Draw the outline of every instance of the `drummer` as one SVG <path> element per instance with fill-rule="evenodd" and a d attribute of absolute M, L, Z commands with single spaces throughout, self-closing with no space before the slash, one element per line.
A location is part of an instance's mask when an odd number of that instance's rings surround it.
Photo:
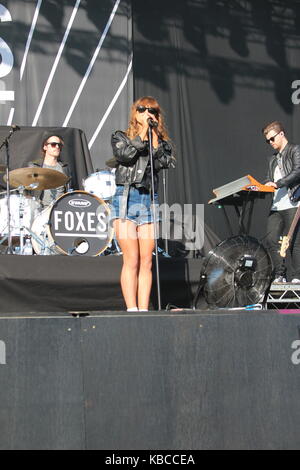
<path fill-rule="evenodd" d="M 46 138 L 43 141 L 41 149 L 42 149 L 42 158 L 31 163 L 31 165 L 49 169 L 55 170 L 67 175 L 66 169 L 67 165 L 62 163 L 61 158 L 61 152 L 64 145 L 64 142 L 61 136 L 55 135 L 51 135 Z M 53 189 L 46 189 L 42 191 L 39 197 L 43 206 L 46 207 L 53 203 L 58 197 L 65 193 L 65 186 L 61 186 Z"/>

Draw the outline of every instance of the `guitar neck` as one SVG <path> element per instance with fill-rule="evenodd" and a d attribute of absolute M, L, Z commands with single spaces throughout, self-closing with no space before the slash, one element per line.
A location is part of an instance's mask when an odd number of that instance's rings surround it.
<path fill-rule="evenodd" d="M 290 239 L 292 238 L 294 232 L 300 217 L 300 205 L 299 205 L 295 214 L 289 230 L 287 237 Z"/>

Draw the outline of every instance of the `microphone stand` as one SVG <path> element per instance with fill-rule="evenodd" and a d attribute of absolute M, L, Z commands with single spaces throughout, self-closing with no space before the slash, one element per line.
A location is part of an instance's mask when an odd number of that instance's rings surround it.
<path fill-rule="evenodd" d="M 7 254 L 13 254 L 12 242 L 11 227 L 11 223 L 10 200 L 10 195 L 9 172 L 9 164 L 10 160 L 9 147 L 9 140 L 13 134 L 16 130 L 20 130 L 18 126 L 12 126 L 8 136 L 6 137 L 5 138 L 0 146 L 0 151 L 5 145 L 6 151 L 6 184 L 7 210 L 8 232 L 8 243 Z"/>
<path fill-rule="evenodd" d="M 152 143 L 152 127 L 154 127 L 152 119 L 148 119 L 148 134 L 149 150 L 149 154 L 151 174 L 152 203 L 154 222 L 154 233 L 155 247 L 156 269 L 157 286 L 158 306 L 158 310 L 161 310 L 161 301 L 160 280 L 159 266 L 158 249 L 158 238 L 156 218 L 156 208 L 154 196 L 155 192 L 154 175 L 153 150 Z"/>
<path fill-rule="evenodd" d="M 168 236 L 167 225 L 166 221 L 167 221 L 166 215 L 167 207 L 166 209 L 167 199 L 167 184 L 166 169 L 164 169 L 162 170 L 163 178 L 163 189 L 164 207 L 164 212 L 165 220 L 163 225 L 165 226 L 166 231 L 164 235 L 165 237 L 165 251 L 166 255 L 169 255 L 168 250 Z"/>

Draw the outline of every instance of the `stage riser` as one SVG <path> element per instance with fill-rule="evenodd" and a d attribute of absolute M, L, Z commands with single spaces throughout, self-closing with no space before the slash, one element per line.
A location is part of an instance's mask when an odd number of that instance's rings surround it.
<path fill-rule="evenodd" d="M 284 315 L 256 312 L 233 313 L 226 312 L 219 313 L 132 315 L 107 313 L 101 316 L 81 318 L 66 317 L 48 318 L 20 318 L 0 319 L 0 341 L 5 355 L 0 362 L 0 449 L 254 449 L 287 449 L 300 447 L 300 365 L 293 364 L 292 356 L 295 351 L 292 346 L 299 337 L 300 315 Z"/>
<path fill-rule="evenodd" d="M 125 306 L 120 285 L 120 275 L 122 267 L 122 256 L 100 256 L 96 257 L 80 256 L 33 256 L 1 255 L 0 260 L 0 315 L 15 314 L 21 312 L 33 313 L 40 312 L 57 312 L 78 310 L 87 311 L 123 310 Z M 191 307 L 193 296 L 198 286 L 202 264 L 202 259 L 166 258 L 160 258 L 159 265 L 160 269 L 161 297 L 162 309 L 169 303 L 186 308 Z M 155 279 L 155 257 L 153 263 L 153 287 L 151 297 L 151 307 L 157 310 L 157 287 Z"/>

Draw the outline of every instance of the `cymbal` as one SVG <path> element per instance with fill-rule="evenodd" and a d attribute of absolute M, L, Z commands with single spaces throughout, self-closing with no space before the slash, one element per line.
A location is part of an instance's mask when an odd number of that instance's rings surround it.
<path fill-rule="evenodd" d="M 53 189 L 64 185 L 68 181 L 68 177 L 63 173 L 59 172 L 59 171 L 46 168 L 38 167 L 27 167 L 13 170 L 9 171 L 9 177 L 10 185 L 14 187 L 24 186 L 26 189 L 33 190 L 31 189 L 38 190 Z M 38 186 L 32 187 L 33 184 L 38 184 Z M 3 179 L 6 181 L 6 174 Z"/>

